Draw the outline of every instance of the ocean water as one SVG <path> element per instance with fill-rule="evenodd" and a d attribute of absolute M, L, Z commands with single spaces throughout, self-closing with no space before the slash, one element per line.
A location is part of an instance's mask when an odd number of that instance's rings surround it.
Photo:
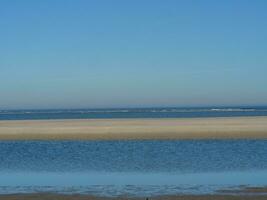
<path fill-rule="evenodd" d="M 108 109 L 68 109 L 46 110 L 0 110 L 0 120 L 12 120 L 35 119 L 90 119 L 97 118 L 95 119 L 108 118 L 181 118 L 204 117 L 223 117 L 246 116 L 267 116 L 267 107 L 261 107 L 213 107 L 179 108 L 142 108 Z"/>
<path fill-rule="evenodd" d="M 190 194 L 215 193 L 218 189 L 237 188 L 241 185 L 256 186 L 267 186 L 267 140 L 199 140 L 167 141 L 163 140 L 129 141 L 115 141 L 0 141 L 0 193 L 15 193 L 47 191 L 71 194 L 73 193 L 92 194 L 104 196 L 117 196 L 121 195 L 138 196 L 148 196 L 170 194 Z"/>

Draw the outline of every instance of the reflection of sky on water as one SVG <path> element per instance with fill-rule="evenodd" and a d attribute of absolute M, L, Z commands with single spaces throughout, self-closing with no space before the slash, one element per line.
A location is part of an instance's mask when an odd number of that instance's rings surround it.
<path fill-rule="evenodd" d="M 126 194 L 132 196 L 146 196 L 176 194 L 212 194 L 217 190 L 230 188 L 233 189 L 233 187 L 237 188 L 241 185 L 254 186 L 267 186 L 267 171 L 251 171 L 247 172 L 232 172 L 210 173 L 176 174 L 178 173 L 101 173 L 97 172 L 79 173 L 42 173 L 20 172 L 11 173 L 4 172 L 0 173 L 0 193 L 19 193 L 42 192 L 56 192 L 70 194 L 74 193 L 99 195 L 104 196 L 117 196 Z"/>
<path fill-rule="evenodd" d="M 247 172 L 232 172 L 210 173 L 192 173 L 188 174 L 166 173 L 101 173 L 97 172 L 79 173 L 49 173 L 44 172 L 40 173 L 22 172 L 9 173 L 3 172 L 0 173 L 0 186 L 33 186 L 31 185 L 40 186 L 76 186 L 99 185 L 181 185 L 185 184 L 200 185 L 249 185 L 249 184 L 256 185 L 267 185 L 267 171 L 251 171 Z"/>

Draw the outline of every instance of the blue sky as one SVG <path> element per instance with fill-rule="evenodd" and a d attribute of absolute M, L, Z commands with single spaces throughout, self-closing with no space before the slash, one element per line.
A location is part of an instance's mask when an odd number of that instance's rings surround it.
<path fill-rule="evenodd" d="M 196 106 L 219 105 L 267 105 L 267 1 L 227 0 L 223 1 L 203 0 L 163 0 L 53 0 L 40 1 L 32 0 L 0 0 L 0 108 L 75 108 L 157 106 Z"/>

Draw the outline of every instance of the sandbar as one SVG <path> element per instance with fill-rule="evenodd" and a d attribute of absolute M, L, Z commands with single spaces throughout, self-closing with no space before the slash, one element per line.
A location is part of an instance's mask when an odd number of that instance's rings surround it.
<path fill-rule="evenodd" d="M 246 139 L 267 139 L 267 117 L 218 117 L 216 118 L 173 118 L 169 119 L 165 118 L 157 119 L 77 119 L 55 120 L 4 120 L 0 121 L 0 140 L 107 140 L 148 139 Z"/>

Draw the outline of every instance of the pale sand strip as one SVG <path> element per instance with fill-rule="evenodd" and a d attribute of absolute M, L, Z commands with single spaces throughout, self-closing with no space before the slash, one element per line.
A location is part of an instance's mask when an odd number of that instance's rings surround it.
<path fill-rule="evenodd" d="M 35 139 L 86 139 L 90 140 L 97 139 L 175 139 L 204 139 L 209 138 L 213 139 L 234 138 L 256 138 L 267 139 L 267 117 L 232 117 L 230 118 L 209 118 L 177 119 L 96 119 L 74 120 L 24 120 L 0 121 L 0 140 L 10 140 L 14 139 L 18 140 Z"/>

